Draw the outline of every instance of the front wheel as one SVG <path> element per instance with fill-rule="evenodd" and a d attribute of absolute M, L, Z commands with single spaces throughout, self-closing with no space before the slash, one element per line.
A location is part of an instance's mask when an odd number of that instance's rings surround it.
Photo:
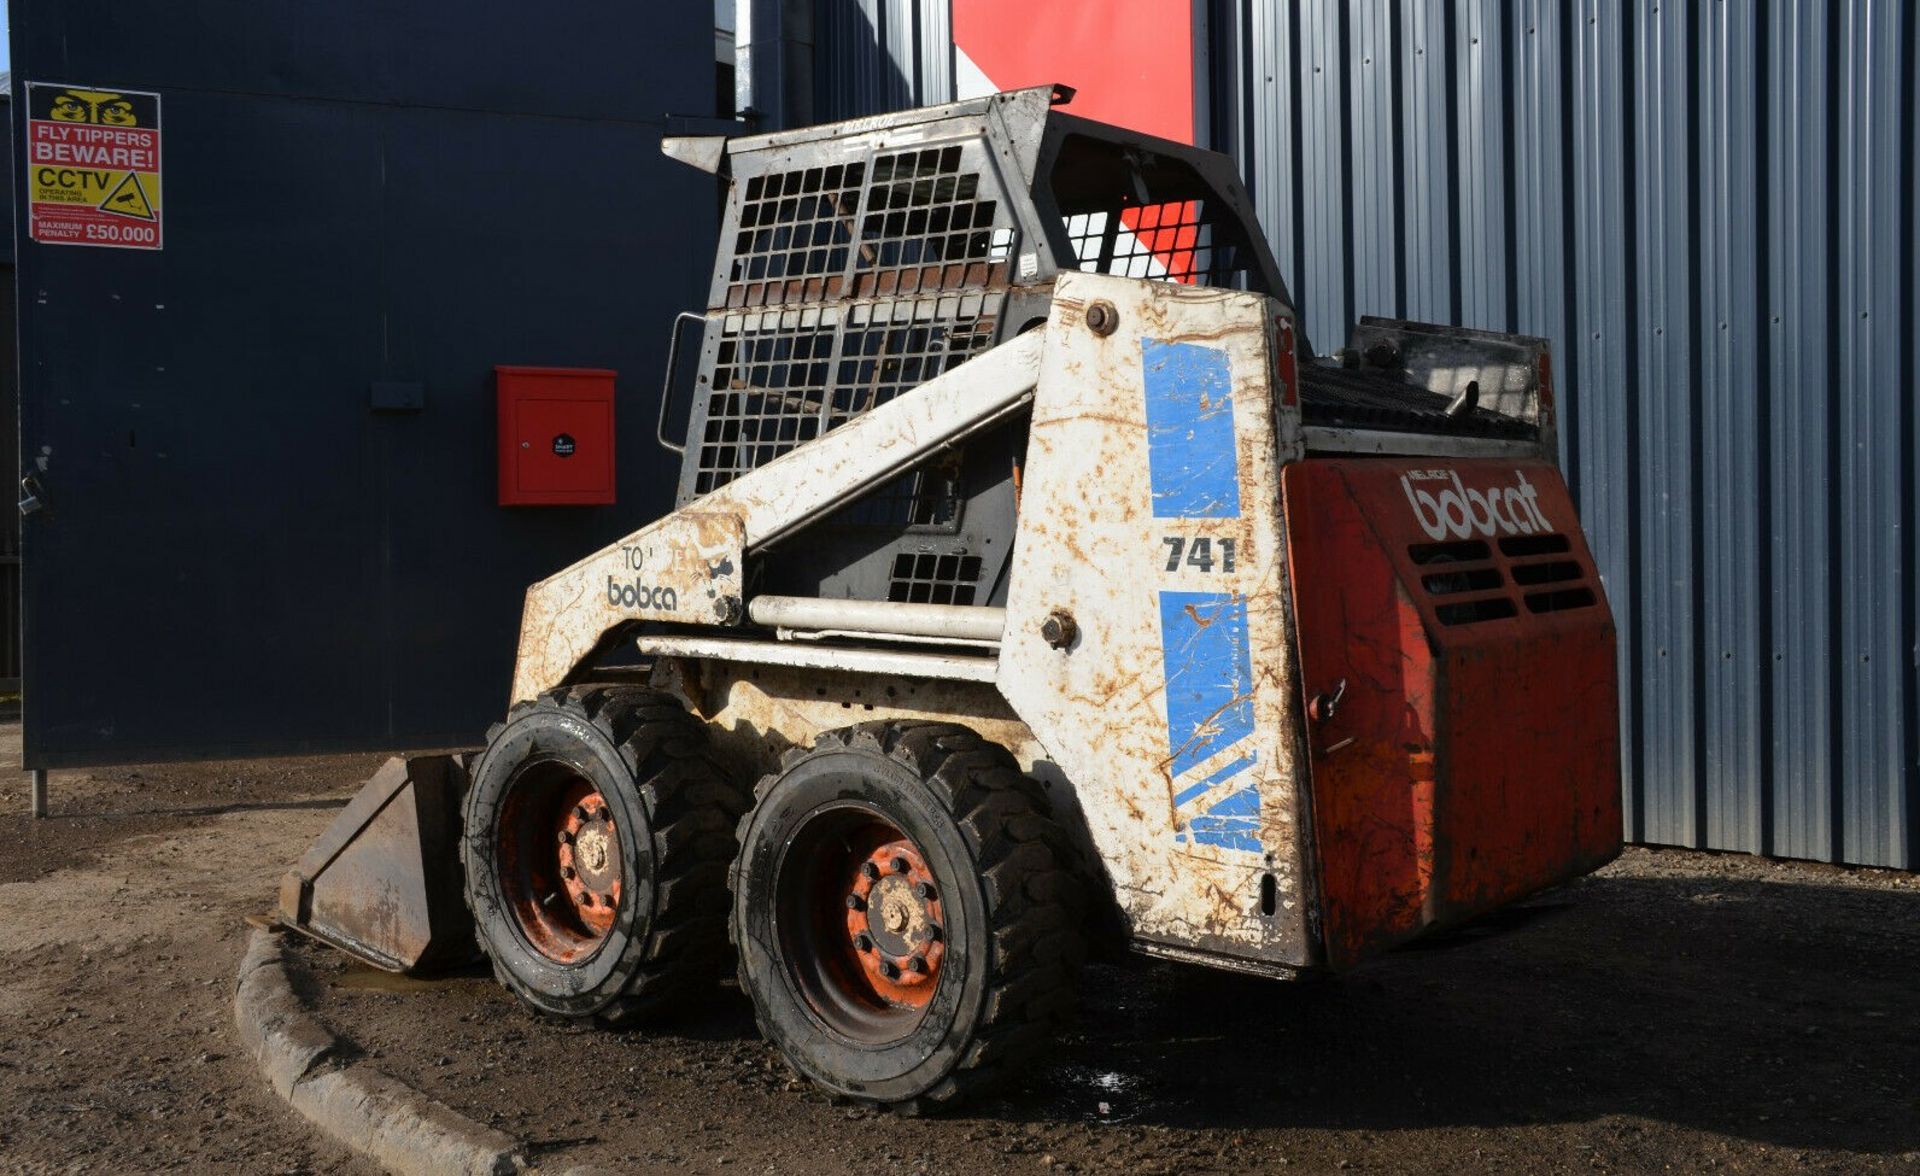
<path fill-rule="evenodd" d="M 635 688 L 585 686 L 559 690 L 514 708 L 506 723 L 494 729 L 475 769 L 465 808 L 462 848 L 469 901 L 480 943 L 493 963 L 496 977 L 528 1005 L 544 1013 L 623 1024 L 725 973 L 725 875 L 735 849 L 731 832 L 746 804 L 710 757 L 704 726 L 668 695 Z"/>
<path fill-rule="evenodd" d="M 756 806 L 742 823 L 733 883 L 733 925 L 742 986 L 752 998 L 761 1030 L 796 1068 L 831 1094 L 914 1110 L 959 1101 L 1011 1075 L 1051 1038 L 1071 1010 L 1083 947 L 1075 882 L 1055 851 L 1064 841 L 1035 789 L 1005 749 L 956 724 L 881 722 L 823 734 L 810 751 L 792 755 L 781 772 L 762 781 Z"/>

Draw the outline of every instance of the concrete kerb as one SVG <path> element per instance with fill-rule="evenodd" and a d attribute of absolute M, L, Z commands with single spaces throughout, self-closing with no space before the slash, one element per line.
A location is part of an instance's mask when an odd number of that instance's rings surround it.
<path fill-rule="evenodd" d="M 500 1176 L 527 1170 L 522 1148 L 506 1134 L 479 1124 L 363 1062 L 341 1062 L 341 1041 L 311 1016 L 296 996 L 286 973 L 283 939 L 276 931 L 255 929 L 237 975 L 234 999 L 235 1022 L 241 1039 L 278 1095 L 308 1120 L 341 1143 L 400 1176 L 442 1176 L 449 1173 Z"/>

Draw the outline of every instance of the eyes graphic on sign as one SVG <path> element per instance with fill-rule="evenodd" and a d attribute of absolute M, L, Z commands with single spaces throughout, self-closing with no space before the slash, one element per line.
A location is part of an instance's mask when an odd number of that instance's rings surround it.
<path fill-rule="evenodd" d="M 93 123 L 117 126 L 137 126 L 138 122 L 133 103 L 118 93 L 81 90 L 73 90 L 58 95 L 53 99 L 48 117 L 55 121 Z"/>

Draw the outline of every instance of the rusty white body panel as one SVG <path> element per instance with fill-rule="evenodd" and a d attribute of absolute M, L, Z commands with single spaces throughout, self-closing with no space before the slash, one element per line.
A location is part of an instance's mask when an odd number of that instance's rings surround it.
<path fill-rule="evenodd" d="M 708 723 L 712 734 L 738 763 L 754 774 L 777 770 L 779 757 L 787 748 L 809 746 L 815 733 L 869 720 L 918 719 L 963 723 L 1008 748 L 1028 771 L 1047 762 L 1046 753 L 988 679 L 933 679 L 911 669 L 904 673 L 860 663 L 828 667 L 746 662 L 703 655 L 662 657 L 655 665 L 654 684 L 679 696 Z M 985 662 L 991 674 L 992 659 L 971 659 Z"/>
<path fill-rule="evenodd" d="M 1037 333 L 1017 338 L 770 462 L 533 586 L 527 593 L 510 702 L 526 701 L 560 684 L 613 632 L 632 622 L 653 621 L 729 626 L 739 623 L 743 610 L 741 578 L 745 553 L 793 531 L 879 485 L 931 451 L 999 421 L 1025 404 L 1036 382 L 1041 340 Z"/>
<path fill-rule="evenodd" d="M 563 681 L 571 669 L 598 646 L 605 633 L 626 620 L 643 617 L 689 623 L 726 624 L 739 614 L 745 531 L 739 514 L 723 511 L 682 511 L 668 516 L 530 588 L 523 613 L 511 702 L 530 699 Z"/>
<path fill-rule="evenodd" d="M 997 685 L 1075 789 L 1090 834 L 1137 940 L 1289 963 L 1311 963 L 1303 707 L 1295 659 L 1278 475 L 1283 460 L 1298 457 L 1298 417 L 1273 386 L 1277 347 L 1292 335 L 1287 309 L 1256 294 L 1077 274 L 1060 280 L 1033 415 Z M 1053 612 L 1071 616 L 1078 635 L 1062 649 L 1043 640 L 1039 625 Z M 1087 309 L 1099 301 L 1114 326 L 1102 335 L 1086 325 Z"/>

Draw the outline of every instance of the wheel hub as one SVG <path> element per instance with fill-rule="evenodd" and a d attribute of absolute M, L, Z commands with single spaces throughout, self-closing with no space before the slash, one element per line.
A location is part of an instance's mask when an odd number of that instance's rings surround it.
<path fill-rule="evenodd" d="M 925 1006 L 936 988 L 945 949 L 942 906 L 932 874 L 913 841 L 901 837 L 877 846 L 846 881 L 846 933 L 865 978 L 878 996 L 893 1004 L 914 1008 Z"/>
<path fill-rule="evenodd" d="M 568 810 L 562 818 L 557 848 L 560 875 L 570 900 L 590 927 L 602 921 L 610 927 L 622 882 L 617 850 L 617 834 L 608 808 L 603 798 L 595 791 Z"/>

